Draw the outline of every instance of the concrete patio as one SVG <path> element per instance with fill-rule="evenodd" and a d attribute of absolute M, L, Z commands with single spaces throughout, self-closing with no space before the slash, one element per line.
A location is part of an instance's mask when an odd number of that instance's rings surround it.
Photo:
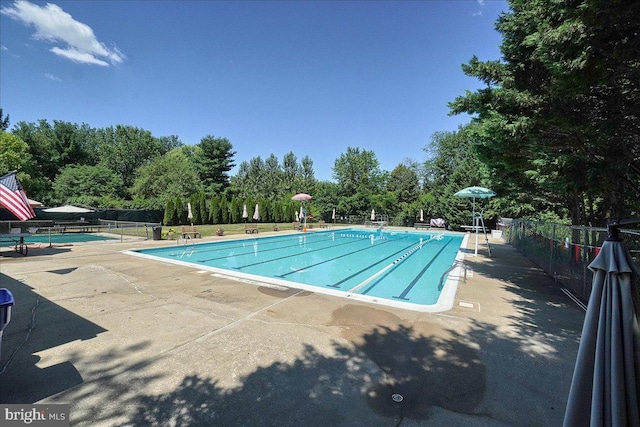
<path fill-rule="evenodd" d="M 84 426 L 429 426 L 561 426 L 584 314 L 544 273 L 502 240 L 491 238 L 493 257 L 482 246 L 478 257 L 468 253 L 469 280 L 459 285 L 454 310 L 433 314 L 408 311 L 297 290 L 280 290 L 238 282 L 193 269 L 134 257 L 121 253 L 125 249 L 175 244 L 167 241 L 99 242 L 49 248 L 31 248 L 26 258 L 4 248 L 0 254 L 0 287 L 11 289 L 16 300 L 12 319 L 4 333 L 0 370 L 10 361 L 0 379 L 0 403 L 71 403 L 71 425 Z M 391 398 L 397 392 L 405 399 L 398 403 Z"/>

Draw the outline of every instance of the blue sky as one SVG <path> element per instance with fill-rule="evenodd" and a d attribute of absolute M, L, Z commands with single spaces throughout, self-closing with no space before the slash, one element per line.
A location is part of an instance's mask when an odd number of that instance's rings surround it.
<path fill-rule="evenodd" d="M 425 148 L 434 132 L 455 130 L 470 119 L 467 115 L 449 117 L 447 103 L 482 84 L 462 74 L 461 66 L 475 54 L 482 60 L 500 59 L 500 37 L 493 27 L 497 16 L 508 8 L 505 1 L 473 0 L 392 2 L 376 1 L 277 2 L 159 1 L 66 1 L 36 2 L 0 0 L 0 105 L 13 124 L 19 121 L 59 120 L 99 127 L 121 124 L 145 128 L 157 136 L 177 135 L 185 144 L 196 144 L 206 135 L 228 138 L 234 147 L 236 164 L 256 156 L 267 157 L 272 153 L 280 159 L 290 150 L 300 159 L 308 154 L 313 161 L 316 178 L 330 181 L 335 160 L 350 146 L 375 151 L 382 169 L 390 171 L 406 159 L 425 161 Z"/>

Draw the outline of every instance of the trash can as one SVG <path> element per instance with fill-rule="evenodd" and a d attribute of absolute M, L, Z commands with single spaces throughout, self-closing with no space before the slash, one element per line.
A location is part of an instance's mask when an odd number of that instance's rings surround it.
<path fill-rule="evenodd" d="M 152 236 L 153 240 L 161 240 L 162 238 L 162 234 L 161 236 L 162 231 L 162 227 L 160 226 L 155 226 L 153 227 L 152 228 Z"/>
<path fill-rule="evenodd" d="M 4 288 L 0 288 L 0 355 L 1 353 L 2 339 L 3 331 L 10 321 L 11 315 L 12 306 L 14 305 L 14 299 L 12 293 L 8 289 Z"/>

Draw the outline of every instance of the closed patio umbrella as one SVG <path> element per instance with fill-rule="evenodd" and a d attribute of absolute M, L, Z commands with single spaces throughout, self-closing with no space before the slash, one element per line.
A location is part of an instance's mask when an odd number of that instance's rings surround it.
<path fill-rule="evenodd" d="M 640 426 L 640 333 L 638 301 L 633 301 L 633 294 L 639 291 L 634 288 L 633 277 L 640 277 L 640 269 L 633 261 L 624 243 L 618 236 L 618 226 L 633 223 L 629 220 L 620 220 L 609 225 L 609 237 L 589 267 L 593 272 L 592 290 L 584 323 L 564 419 L 564 427 L 601 426 Z"/>
<path fill-rule="evenodd" d="M 370 221 L 375 221 L 375 211 L 376 210 L 372 209 L 370 219 L 372 220 Z"/>
<path fill-rule="evenodd" d="M 259 218 L 259 206 L 260 205 L 256 204 L 254 211 L 253 217 L 252 218 L 257 221 Z"/>
<path fill-rule="evenodd" d="M 191 223 L 191 225 L 193 225 L 192 220 L 193 220 L 193 216 L 192 209 L 190 202 L 187 203 L 188 213 L 187 217 Z"/>
<path fill-rule="evenodd" d="M 245 222 L 248 217 L 248 214 L 246 204 L 243 204 L 243 209 L 242 218 L 246 219 L 245 220 Z"/>

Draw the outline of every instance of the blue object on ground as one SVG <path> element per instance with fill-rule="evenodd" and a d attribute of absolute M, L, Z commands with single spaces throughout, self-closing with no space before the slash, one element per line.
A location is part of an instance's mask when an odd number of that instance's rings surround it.
<path fill-rule="evenodd" d="M 11 316 L 11 312 L 12 306 L 16 303 L 12 294 L 8 289 L 4 288 L 0 288 L 0 350 L 1 352 L 2 338 L 3 331 L 10 321 Z"/>

